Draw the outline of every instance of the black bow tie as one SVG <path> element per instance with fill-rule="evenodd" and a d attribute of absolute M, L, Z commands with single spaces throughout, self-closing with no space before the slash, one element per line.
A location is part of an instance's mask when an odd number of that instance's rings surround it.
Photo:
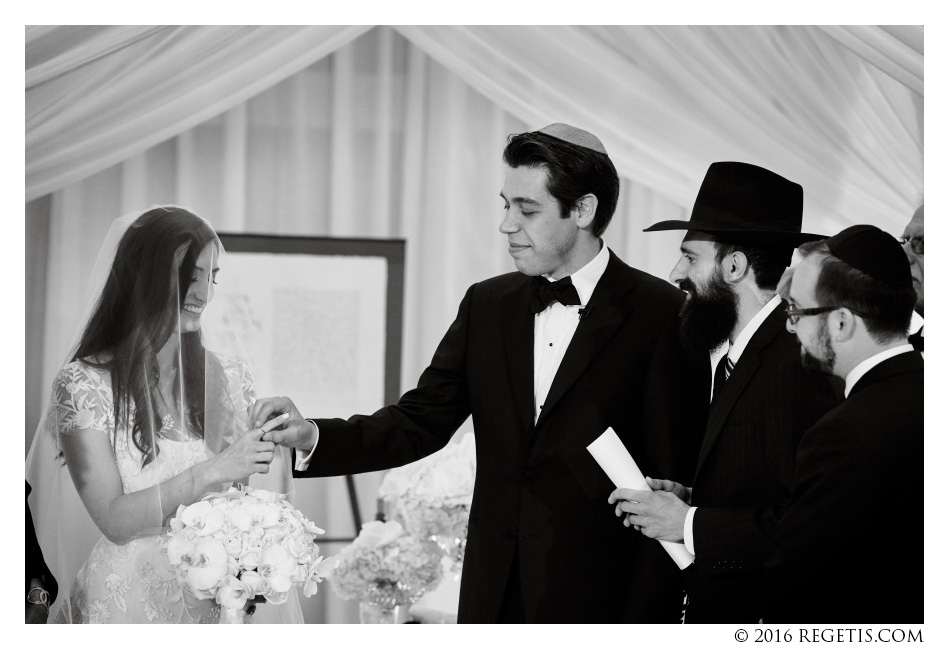
<path fill-rule="evenodd" d="M 536 314 L 545 310 L 552 302 L 557 301 L 564 305 L 580 305 L 581 303 L 577 290 L 569 276 L 553 282 L 549 281 L 542 276 L 534 276 L 534 283 L 535 291 L 531 303 L 531 309 Z"/>
<path fill-rule="evenodd" d="M 915 351 L 922 352 L 924 351 L 924 337 L 922 332 L 922 328 L 914 334 L 908 336 L 909 343 L 913 346 Z"/>

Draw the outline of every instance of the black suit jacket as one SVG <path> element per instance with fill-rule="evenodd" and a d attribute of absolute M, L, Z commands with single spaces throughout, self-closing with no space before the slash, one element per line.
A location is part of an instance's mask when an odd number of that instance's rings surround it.
<path fill-rule="evenodd" d="M 460 593 L 459 622 L 496 622 L 512 566 L 517 564 L 527 622 L 674 621 L 681 594 L 681 574 L 659 544 L 624 527 L 606 500 L 613 486 L 585 448 L 611 425 L 647 475 L 689 476 L 693 472 L 698 443 L 695 426 L 705 415 L 710 374 L 707 361 L 686 356 L 678 344 L 678 311 L 684 295 L 666 282 L 625 265 L 613 254 L 589 301 L 590 315 L 581 320 L 555 377 L 536 427 L 533 420 L 533 314 L 529 307 L 533 279 L 515 272 L 472 285 L 417 387 L 371 416 L 315 420 L 320 430 L 319 446 L 307 471 L 296 476 L 323 476 L 379 470 L 408 463 L 442 448 L 471 413 L 476 438 L 477 468 Z"/>
<path fill-rule="evenodd" d="M 43 556 L 42 550 L 38 542 L 28 501 L 28 497 L 31 491 L 31 485 L 26 481 L 26 497 L 25 546 L 26 558 L 25 562 L 26 586 L 26 594 L 29 593 L 31 580 L 35 578 L 42 578 L 46 589 L 49 593 L 51 602 L 56 598 L 58 591 L 58 583 L 48 568 Z"/>
<path fill-rule="evenodd" d="M 792 502 L 776 529 L 779 550 L 768 564 L 766 621 L 804 624 L 895 623 L 917 624 L 923 622 L 923 573 L 924 495 L 922 490 L 924 433 L 923 358 L 918 352 L 903 353 L 875 366 L 856 383 L 848 398 L 809 430 L 800 445 Z"/>
<path fill-rule="evenodd" d="M 748 343 L 732 373 L 712 403 L 693 483 L 692 504 L 698 508 L 693 519 L 693 538 L 697 559 L 689 571 L 686 622 L 756 623 L 762 616 L 762 568 L 764 560 L 775 550 L 768 532 L 790 495 L 793 480 L 794 462 L 799 441 L 808 428 L 839 401 L 838 392 L 828 377 L 803 369 L 797 338 L 786 330 L 786 315 L 781 304 L 765 319 Z"/>

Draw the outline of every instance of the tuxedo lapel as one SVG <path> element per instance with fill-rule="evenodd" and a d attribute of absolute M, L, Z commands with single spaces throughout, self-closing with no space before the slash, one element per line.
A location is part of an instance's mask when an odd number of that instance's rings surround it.
<path fill-rule="evenodd" d="M 534 388 L 533 379 L 534 315 L 530 308 L 532 289 L 530 277 L 524 276 L 524 281 L 501 298 L 500 324 L 510 380 L 512 385 L 518 416 L 522 423 L 524 431 L 529 433 L 533 428 L 534 406 L 533 392 Z"/>
<path fill-rule="evenodd" d="M 776 336 L 785 330 L 786 316 L 782 302 L 764 321 L 749 341 L 741 355 L 733 371 L 722 387 L 720 392 L 710 405 L 708 422 L 699 453 L 696 471 L 697 476 L 731 413 L 759 369 L 761 364 L 760 355 L 762 350 L 773 342 Z"/>
<path fill-rule="evenodd" d="M 620 299 L 624 294 L 634 288 L 631 273 L 623 273 L 624 267 L 610 250 L 610 259 L 607 267 L 597 284 L 586 308 L 590 309 L 588 316 L 581 319 L 554 378 L 536 425 L 541 425 L 557 403 L 582 374 L 610 340 L 632 311 L 632 302 Z"/>

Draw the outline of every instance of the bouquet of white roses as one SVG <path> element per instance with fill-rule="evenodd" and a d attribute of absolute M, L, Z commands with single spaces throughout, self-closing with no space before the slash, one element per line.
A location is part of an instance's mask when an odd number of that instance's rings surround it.
<path fill-rule="evenodd" d="M 387 522 L 373 521 L 365 523 L 354 541 L 340 551 L 337 557 L 339 565 L 329 579 L 335 592 L 343 599 L 363 598 L 373 590 L 385 591 L 396 603 L 405 604 L 412 602 L 441 578 L 440 551 L 431 543 L 407 534 L 400 523 L 393 521 Z"/>
<path fill-rule="evenodd" d="M 443 449 L 414 463 L 388 471 L 377 494 L 392 505 L 394 517 L 402 521 L 408 531 L 421 538 L 430 539 L 437 543 L 454 562 L 462 561 L 468 520 L 474 485 L 476 464 L 474 434 L 470 432 L 464 434 L 459 443 L 450 443 Z"/>
<path fill-rule="evenodd" d="M 331 573 L 338 561 L 334 558 L 325 559 L 319 553 L 316 536 L 325 533 L 290 504 L 284 495 L 247 487 L 240 489 L 232 487 L 226 492 L 208 494 L 189 506 L 179 506 L 176 516 L 171 520 L 166 545 L 170 562 L 184 588 L 197 599 L 213 599 L 222 606 L 222 614 L 231 614 L 243 608 L 247 601 L 259 596 L 274 604 L 284 604 L 293 585 L 303 585 L 306 598 L 316 594 L 320 582 Z"/>

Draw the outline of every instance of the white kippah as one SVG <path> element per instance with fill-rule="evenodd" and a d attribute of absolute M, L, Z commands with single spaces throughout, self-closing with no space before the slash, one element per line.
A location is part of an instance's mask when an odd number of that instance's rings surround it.
<path fill-rule="evenodd" d="M 604 146 L 600 140 L 590 132 L 562 123 L 553 123 L 537 131 L 547 135 L 575 145 L 590 149 L 606 155 L 608 155 Z"/>

